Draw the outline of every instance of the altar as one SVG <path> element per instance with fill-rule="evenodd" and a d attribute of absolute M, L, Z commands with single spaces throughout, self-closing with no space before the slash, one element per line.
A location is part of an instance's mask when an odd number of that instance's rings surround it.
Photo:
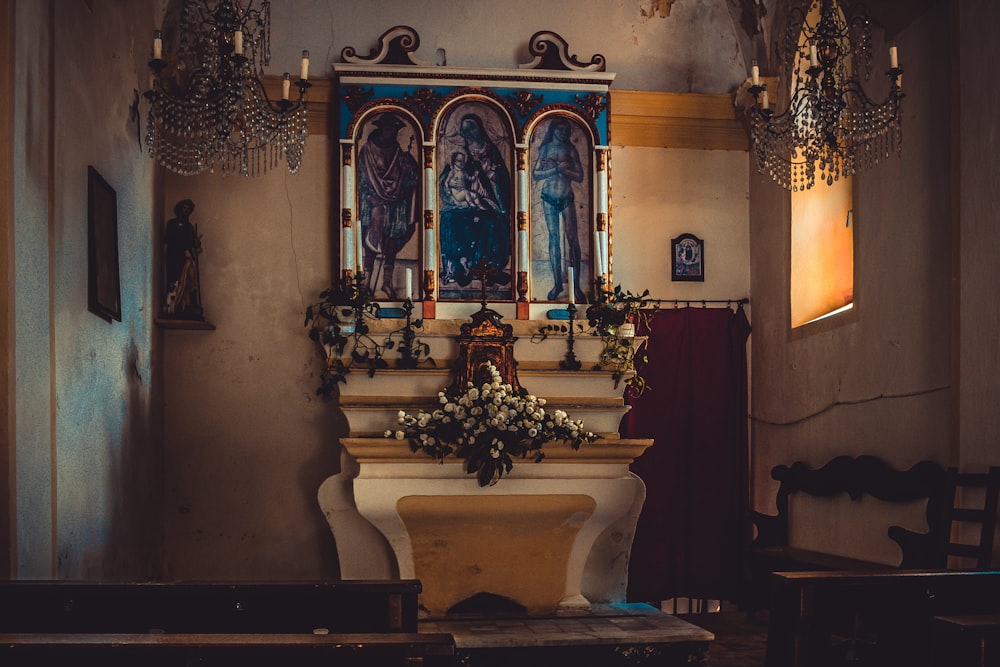
<path fill-rule="evenodd" d="M 625 602 L 629 554 L 646 487 L 628 467 L 653 441 L 621 439 L 618 427 L 628 408 L 622 398 L 632 359 L 611 367 L 597 363 L 618 331 L 585 332 L 586 304 L 625 296 L 612 288 L 610 194 L 609 89 L 614 78 L 600 53 L 582 62 L 556 32 L 538 31 L 527 41 L 532 60 L 510 69 L 431 67 L 416 56 L 420 36 L 407 25 L 386 30 L 370 53 L 347 46 L 334 66 L 338 87 L 340 220 L 340 284 L 326 293 L 329 324 L 312 330 L 329 357 L 322 389 L 337 396 L 350 430 L 341 441 L 341 470 L 321 484 L 318 500 L 333 533 L 343 579 L 418 578 L 424 586 L 419 600 L 425 617 L 498 610 L 535 616 L 556 613 L 588 613 L 594 604 Z M 461 458 L 470 440 L 440 461 L 410 447 L 425 442 L 397 430 L 397 415 L 436 411 L 440 391 L 480 387 L 485 365 L 497 370 L 513 395 L 544 398 L 546 436 L 512 422 L 484 425 L 481 413 L 473 413 L 460 434 L 448 427 L 450 439 L 467 438 L 473 428 L 491 429 L 492 447 Z M 573 433 L 559 432 L 565 413 L 601 438 L 583 443 Z M 510 457 L 527 444 L 542 445 L 543 459 Z M 626 324 L 626 311 L 610 307 L 613 329 Z M 341 373 L 355 363 L 363 372 Z"/>
<path fill-rule="evenodd" d="M 532 343 L 530 333 L 540 322 L 514 321 L 506 326 L 519 382 L 526 389 L 547 399 L 546 410 L 564 410 L 601 437 L 576 449 L 560 441 L 544 445 L 544 460 L 516 459 L 513 469 L 493 485 L 480 486 L 474 475 L 466 473 L 463 461 L 453 457 L 440 462 L 412 449 L 407 441 L 384 437 L 385 428 L 393 428 L 398 410 L 433 409 L 441 389 L 453 383 L 451 368 L 384 369 L 371 377 L 351 376 L 341 388 L 340 403 L 350 425 L 350 435 L 342 440 L 342 472 L 327 479 L 320 488 L 318 499 L 335 538 L 343 579 L 416 578 L 424 584 L 419 603 L 425 617 L 442 617 L 457 610 L 501 609 L 534 616 L 564 612 L 587 612 L 594 604 L 625 603 L 629 550 L 646 489 L 640 479 L 629 471 L 629 466 L 653 441 L 620 438 L 618 426 L 628 407 L 609 370 L 560 370 L 557 358 L 566 352 L 565 336 Z M 438 321 L 420 337 L 434 347 L 436 358 L 463 359 L 459 322 Z M 584 369 L 594 367 L 602 343 L 600 337 L 586 336 L 575 346 Z M 495 312 L 484 307 L 472 320 L 500 319 L 480 314 Z M 475 365 L 483 360 L 474 354 L 465 363 Z M 529 335 L 513 337 L 515 329 Z"/>

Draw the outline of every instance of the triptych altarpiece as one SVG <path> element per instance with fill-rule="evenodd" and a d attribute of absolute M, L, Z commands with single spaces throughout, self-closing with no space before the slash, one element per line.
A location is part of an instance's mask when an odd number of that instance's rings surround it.
<path fill-rule="evenodd" d="M 530 39 L 529 50 L 534 59 L 516 69 L 465 69 L 432 65 L 415 59 L 419 38 L 411 28 L 400 26 L 385 32 L 368 56 L 358 56 L 352 47 L 345 48 L 334 67 L 337 81 L 341 219 L 341 275 L 349 280 L 361 273 L 378 301 L 479 302 L 484 286 L 491 302 L 566 303 L 573 288 L 578 304 L 594 299 L 596 286 L 609 275 L 609 89 L 615 75 L 606 73 L 603 55 L 596 55 L 585 64 L 568 54 L 566 42 L 553 32 L 538 32 Z"/>

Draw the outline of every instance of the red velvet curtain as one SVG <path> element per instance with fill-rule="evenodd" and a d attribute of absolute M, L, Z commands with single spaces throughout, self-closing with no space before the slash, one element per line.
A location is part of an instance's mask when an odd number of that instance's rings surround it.
<path fill-rule="evenodd" d="M 747 368 L 746 345 L 751 329 L 741 305 L 735 311 L 729 308 L 666 308 L 651 314 L 648 330 L 638 332 L 647 336 L 648 363 L 642 371 L 648 386 L 642 395 L 629 401 L 633 407 L 621 424 L 623 436 L 655 439 L 654 443 L 630 468 L 646 483 L 647 496 L 637 525 L 629 567 L 628 600 L 649 603 L 676 597 L 736 600 L 739 594 L 741 547 L 750 539 L 747 407 Z"/>

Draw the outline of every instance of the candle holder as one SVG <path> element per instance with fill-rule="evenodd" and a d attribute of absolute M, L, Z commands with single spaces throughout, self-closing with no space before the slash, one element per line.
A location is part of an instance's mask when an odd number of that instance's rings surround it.
<path fill-rule="evenodd" d="M 148 66 L 153 70 L 156 77 L 161 76 L 163 72 L 167 65 L 167 63 L 164 59 L 160 58 L 155 58 L 148 62 Z M 149 91 L 147 91 L 147 95 L 153 92 L 152 89 Z"/>
<path fill-rule="evenodd" d="M 419 356 L 414 346 L 416 337 L 412 320 L 412 314 L 414 307 L 412 299 L 408 298 L 403 302 L 402 307 L 405 313 L 405 325 L 401 331 L 402 339 L 398 348 L 399 358 L 396 363 L 397 368 L 408 369 L 412 369 L 417 367 L 419 363 Z"/>
<path fill-rule="evenodd" d="M 574 351 L 575 339 L 575 317 L 577 310 L 575 303 L 570 303 L 567 307 L 567 311 L 569 315 L 569 333 L 567 341 L 567 351 L 563 359 L 559 364 L 560 369 L 573 371 L 580 370 L 582 366 L 581 362 L 577 359 Z"/>

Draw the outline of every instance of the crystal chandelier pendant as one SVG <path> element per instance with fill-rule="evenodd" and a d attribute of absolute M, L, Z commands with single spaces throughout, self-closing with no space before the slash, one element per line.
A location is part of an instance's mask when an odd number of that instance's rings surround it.
<path fill-rule="evenodd" d="M 164 55 L 161 31 L 154 32 L 151 89 L 144 94 L 149 102 L 146 142 L 151 156 L 167 169 L 182 175 L 195 175 L 207 171 L 255 176 L 277 167 L 282 159 L 291 173 L 299 172 L 307 134 L 308 51 L 303 51 L 299 80 L 293 82 L 286 73 L 281 99 L 272 102 L 263 85 L 264 68 L 270 61 L 270 0 L 261 0 L 256 8 L 253 0 L 218 0 L 212 8 L 207 0 L 184 0 L 175 55 Z M 294 101 L 291 95 L 292 85 L 296 90 Z"/>
<path fill-rule="evenodd" d="M 790 9 L 783 45 L 784 65 L 791 73 L 789 80 L 790 99 L 787 108 L 780 113 L 769 108 L 766 84 L 761 81 L 756 63 L 752 67 L 750 92 L 755 99 L 749 113 L 751 148 L 760 173 L 766 174 L 782 187 L 796 192 L 814 187 L 817 181 L 830 185 L 863 169 L 869 169 L 894 152 L 900 155 L 902 146 L 901 119 L 901 74 L 895 45 L 890 47 L 889 92 L 882 102 L 874 102 L 865 91 L 858 77 L 859 69 L 867 82 L 871 68 L 871 22 L 863 5 L 857 5 L 846 16 L 836 0 L 814 0 L 807 14 L 800 8 Z"/>

